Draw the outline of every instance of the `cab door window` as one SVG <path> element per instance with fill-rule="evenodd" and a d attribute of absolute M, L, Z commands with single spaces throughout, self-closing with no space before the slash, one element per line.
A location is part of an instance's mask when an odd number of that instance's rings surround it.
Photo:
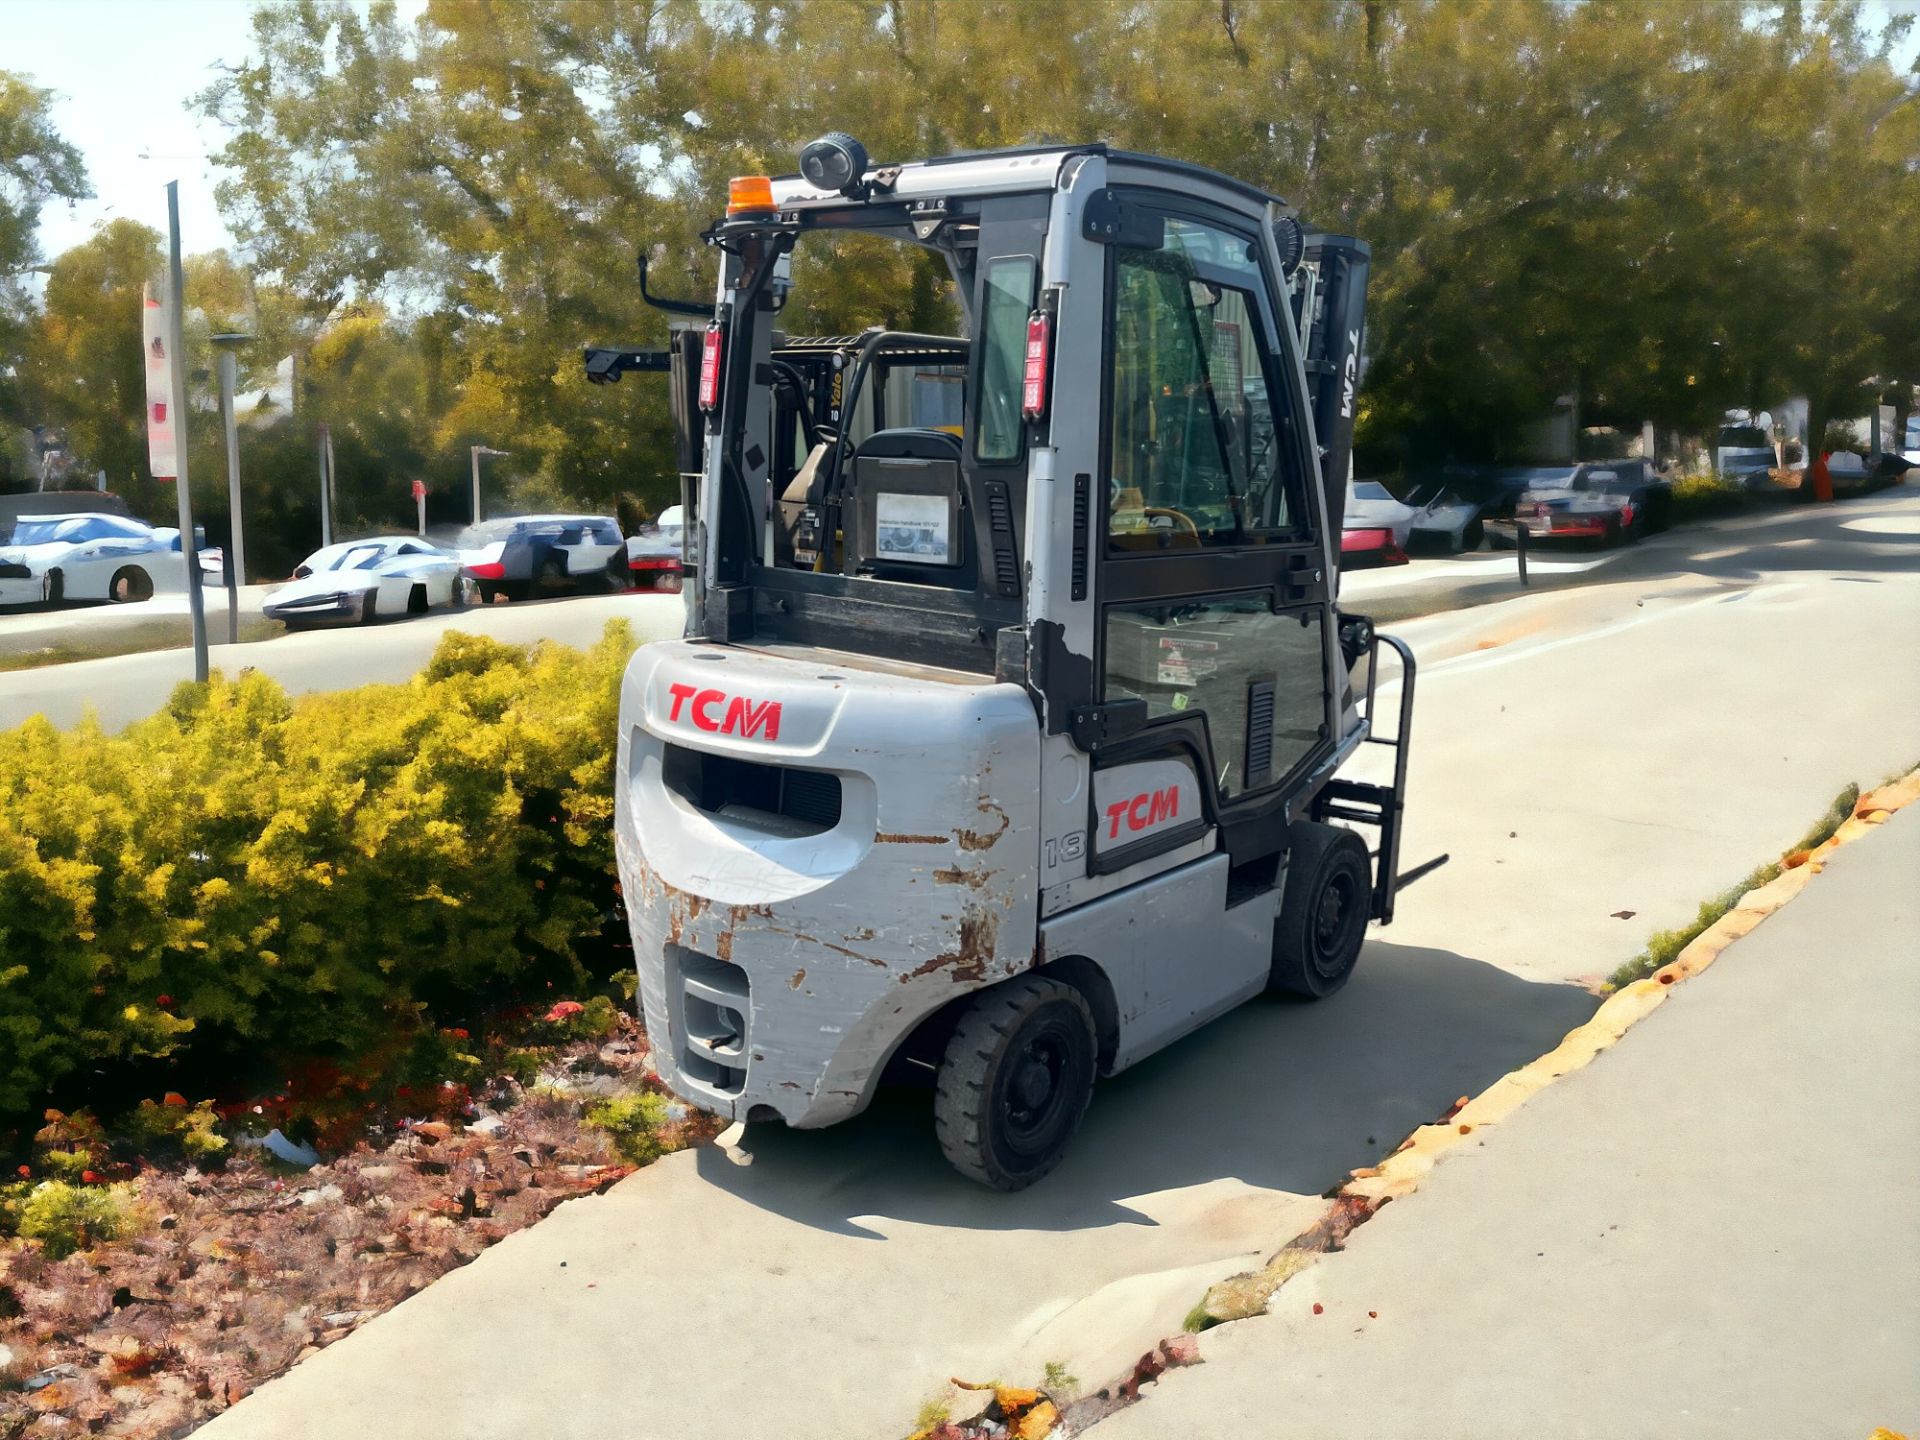
<path fill-rule="evenodd" d="M 1107 610 L 1104 640 L 1105 698 L 1142 698 L 1150 719 L 1187 714 L 1205 714 L 1217 773 L 1210 778 L 1223 801 L 1282 780 L 1318 746 L 1324 732 L 1326 698 L 1322 682 L 1324 637 L 1318 608 L 1274 613 L 1265 596 L 1245 595 L 1213 599 L 1114 606 Z"/>
<path fill-rule="evenodd" d="M 1273 399 L 1279 373 L 1259 295 L 1259 275 L 1248 241 L 1194 222 L 1169 220 L 1163 249 L 1116 251 L 1109 477 L 1109 550 L 1119 553 L 1259 543 L 1296 525 L 1298 462 Z"/>

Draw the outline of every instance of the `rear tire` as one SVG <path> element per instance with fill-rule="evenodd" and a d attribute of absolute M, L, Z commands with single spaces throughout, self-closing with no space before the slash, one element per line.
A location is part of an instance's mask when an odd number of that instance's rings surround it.
<path fill-rule="evenodd" d="M 1056 981 L 1027 975 L 982 992 L 960 1018 L 944 1052 L 936 1080 L 935 1127 L 943 1152 L 958 1171 L 976 1182 L 1001 1191 L 1020 1191 L 1042 1178 L 1056 1166 L 1076 1132 L 1091 1097 L 1097 1061 L 1097 1037 L 1091 1010 L 1077 990 Z"/>
<path fill-rule="evenodd" d="M 410 615 L 420 615 L 428 613 L 430 605 L 425 584 L 417 584 L 410 589 L 406 612 Z"/>
<path fill-rule="evenodd" d="M 1324 999 L 1339 990 L 1348 981 L 1360 955 L 1371 910 L 1370 858 L 1362 840 L 1351 830 L 1304 820 L 1291 826 L 1286 888 L 1275 929 L 1272 966 L 1268 984 L 1269 992 L 1304 1000 Z"/>
<path fill-rule="evenodd" d="M 1463 529 L 1461 547 L 1462 553 L 1479 551 L 1485 541 L 1486 533 L 1483 523 L 1477 518 L 1468 523 Z"/>

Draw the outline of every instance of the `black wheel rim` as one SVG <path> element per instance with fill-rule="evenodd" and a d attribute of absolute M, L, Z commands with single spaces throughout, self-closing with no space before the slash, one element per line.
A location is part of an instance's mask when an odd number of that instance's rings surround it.
<path fill-rule="evenodd" d="M 1350 871 L 1342 869 L 1327 877 L 1314 910 L 1312 926 L 1312 957 L 1315 968 L 1323 977 L 1332 978 L 1339 976 L 1351 961 L 1355 929 L 1364 924 L 1366 912 L 1357 879 Z"/>
<path fill-rule="evenodd" d="M 998 1076 L 994 1097 L 996 1135 L 1005 1159 L 1017 1166 L 1051 1155 L 1076 1122 L 1084 1090 L 1089 1046 L 1082 1026 L 1064 1008 L 1033 1015 L 1012 1040 Z"/>

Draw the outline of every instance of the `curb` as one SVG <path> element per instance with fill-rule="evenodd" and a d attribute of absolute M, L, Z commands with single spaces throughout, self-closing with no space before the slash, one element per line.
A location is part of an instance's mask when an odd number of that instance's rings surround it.
<path fill-rule="evenodd" d="M 1211 1287 L 1188 1319 L 1189 1332 L 1265 1313 L 1273 1293 L 1324 1255 L 1342 1249 L 1347 1236 L 1385 1204 L 1416 1192 L 1442 1157 L 1480 1130 L 1502 1122 L 1548 1085 L 1585 1067 L 1663 1003 L 1678 983 L 1705 970 L 1728 948 L 1797 896 L 1822 869 L 1833 851 L 1868 834 L 1904 806 L 1920 802 L 1920 768 L 1861 796 L 1834 835 L 1815 849 L 1786 856 L 1780 876 L 1743 894 L 1732 908 L 1652 976 L 1628 984 L 1606 999 L 1589 1020 L 1569 1032 L 1552 1051 L 1505 1075 L 1473 1097 L 1462 1097 L 1438 1122 L 1419 1127 L 1378 1165 L 1359 1168 L 1326 1196 L 1330 1204 L 1314 1224 L 1288 1242 L 1260 1269 L 1229 1278 Z M 1055 1436 L 1078 1434 L 1113 1412 L 1138 1402 L 1141 1379 L 1157 1379 L 1163 1364 L 1146 1373 L 1150 1359 L 1177 1354 L 1176 1364 L 1204 1361 L 1190 1349 L 1194 1336 L 1188 1333 L 1161 1343 L 1132 1373 L 1069 1407 Z M 955 1425 L 953 1435 L 975 1434 Z"/>

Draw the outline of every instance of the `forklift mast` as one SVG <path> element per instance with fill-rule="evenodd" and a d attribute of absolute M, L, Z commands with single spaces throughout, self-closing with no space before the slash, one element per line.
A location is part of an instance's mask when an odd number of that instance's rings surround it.
<path fill-rule="evenodd" d="M 1307 235 L 1300 275 L 1296 275 L 1293 299 L 1296 328 L 1300 336 L 1315 433 L 1318 439 L 1329 533 L 1337 537 L 1342 524 L 1345 492 L 1350 478 L 1355 402 L 1364 338 L 1364 315 L 1370 267 L 1370 246 L 1353 237 L 1314 232 Z"/>

